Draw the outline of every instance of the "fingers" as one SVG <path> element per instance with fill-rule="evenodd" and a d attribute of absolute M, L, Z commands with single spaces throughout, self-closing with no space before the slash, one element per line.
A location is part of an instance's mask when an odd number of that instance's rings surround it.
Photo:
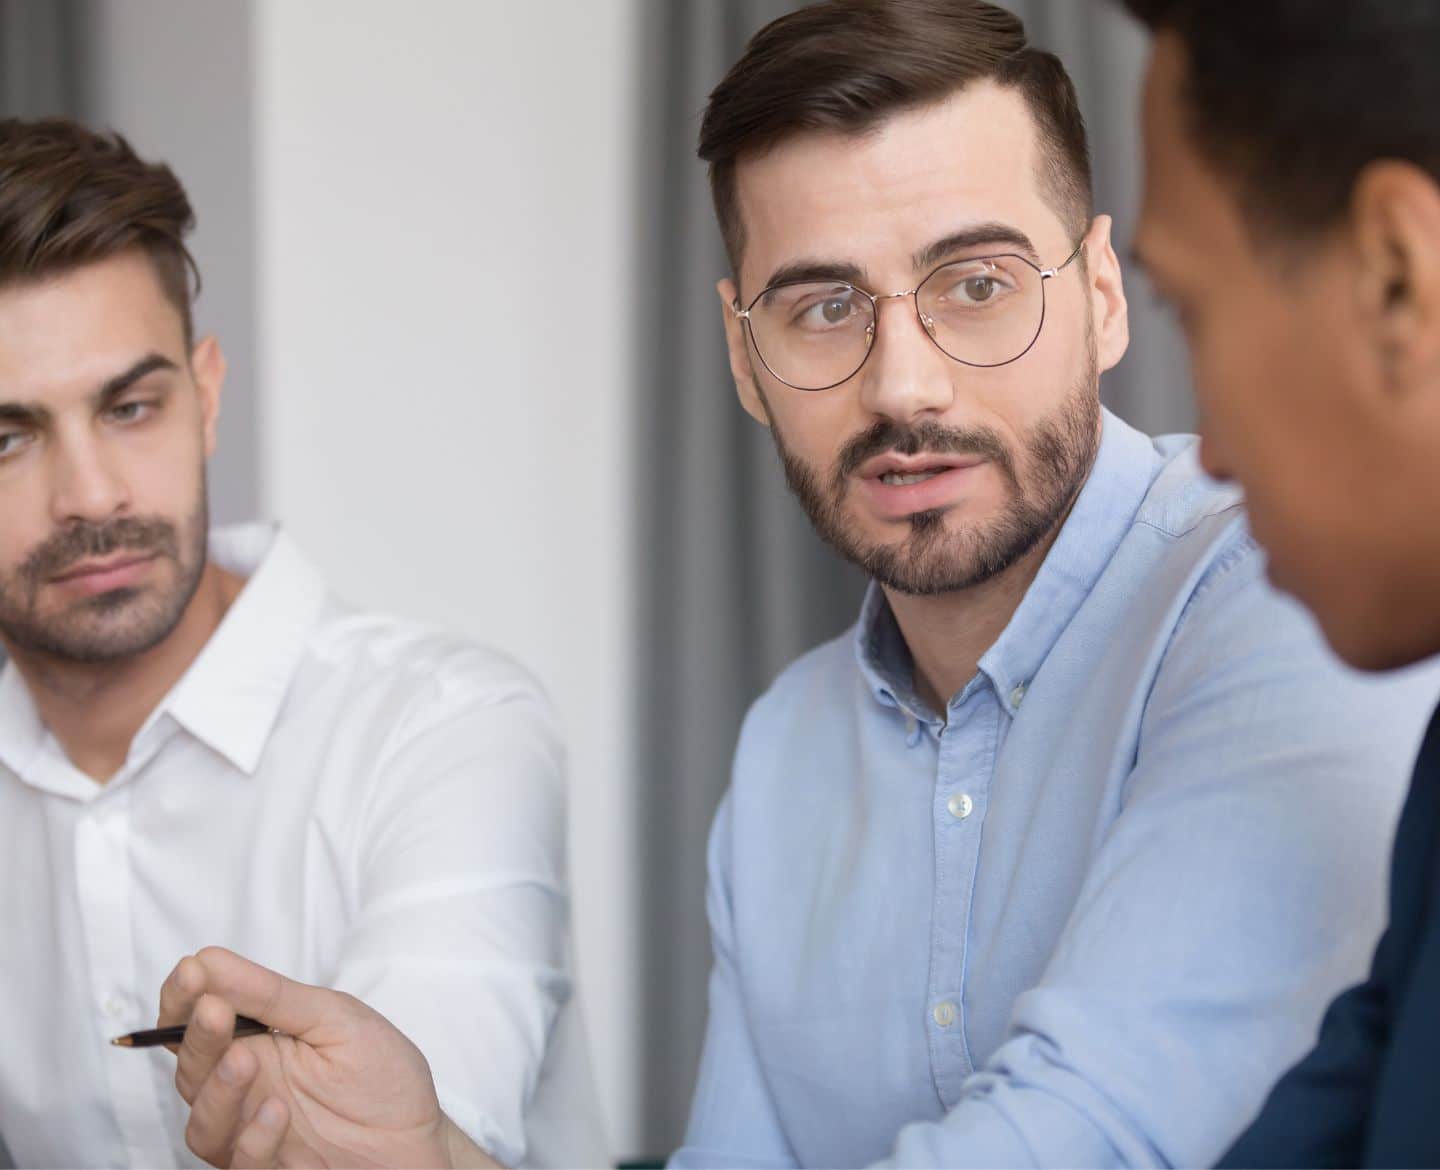
<path fill-rule="evenodd" d="M 164 1027 L 188 1023 L 196 1002 L 205 991 L 207 977 L 205 968 L 196 958 L 189 956 L 181 959 L 161 987 L 158 1026 Z"/>
<path fill-rule="evenodd" d="M 185 1031 L 184 1039 L 177 1051 L 176 1088 L 187 1103 L 193 1103 L 196 1095 L 232 1043 L 236 1014 L 224 1001 L 214 996 L 205 995 L 198 1000 Z"/>
<path fill-rule="evenodd" d="M 259 1060 L 244 1044 L 233 1044 L 203 1080 L 197 1082 L 198 1091 L 187 1099 L 192 1106 L 185 1133 L 186 1145 L 197 1155 L 214 1166 L 230 1165 L 238 1136 L 244 1127 L 244 1104 L 259 1071 Z"/>
<path fill-rule="evenodd" d="M 273 971 L 222 948 L 206 947 L 193 958 L 203 973 L 204 991 L 223 998 L 235 1012 L 255 1018 L 273 1028 L 301 1038 L 321 1027 L 345 1021 L 353 1012 L 351 998 L 340 993 L 292 981 Z M 179 1001 L 190 973 L 181 974 L 182 963 L 171 977 L 177 981 L 177 990 L 172 997 Z"/>
<path fill-rule="evenodd" d="M 262 1104 L 252 1120 L 240 1133 L 235 1141 L 234 1152 L 230 1165 L 236 1168 L 272 1168 L 279 1165 L 279 1153 L 289 1126 L 289 1109 L 279 1098 L 269 1098 Z"/>

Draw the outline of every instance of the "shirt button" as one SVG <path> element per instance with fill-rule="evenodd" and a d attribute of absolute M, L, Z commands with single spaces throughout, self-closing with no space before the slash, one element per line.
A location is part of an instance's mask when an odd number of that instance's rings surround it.
<path fill-rule="evenodd" d="M 957 819 L 962 820 L 967 818 L 972 813 L 974 805 L 972 798 L 967 794 L 959 793 L 951 796 L 947 804 L 948 811 Z"/>
<path fill-rule="evenodd" d="M 956 1010 L 954 1004 L 947 1001 L 936 1005 L 933 1010 L 933 1018 L 936 1024 L 943 1028 L 953 1024 L 956 1016 Z"/>
<path fill-rule="evenodd" d="M 1013 688 L 1010 694 L 1010 701 L 1012 706 L 1019 707 L 1024 700 L 1027 690 L 1026 685 L 1022 683 Z"/>

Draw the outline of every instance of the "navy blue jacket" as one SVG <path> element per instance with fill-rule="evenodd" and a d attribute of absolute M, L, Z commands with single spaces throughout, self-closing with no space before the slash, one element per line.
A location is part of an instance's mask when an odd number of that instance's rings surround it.
<path fill-rule="evenodd" d="M 1378 945 L 1369 979 L 1338 997 L 1327 1011 L 1315 1049 L 1278 1082 L 1257 1119 L 1220 1161 L 1222 1167 L 1440 1166 L 1440 713 L 1438 709 L 1426 734 L 1397 833 L 1392 865 L 1389 927 Z"/>

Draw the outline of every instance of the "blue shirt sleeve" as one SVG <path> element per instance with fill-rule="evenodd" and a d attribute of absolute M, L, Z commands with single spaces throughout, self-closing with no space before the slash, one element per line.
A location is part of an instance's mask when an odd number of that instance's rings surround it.
<path fill-rule="evenodd" d="M 1008 1038 L 966 1084 L 961 1102 L 940 1120 L 903 1128 L 888 1164 L 912 1166 L 1209 1165 L 1252 1117 L 1273 1078 L 1308 1047 L 1330 990 L 1360 975 L 1383 916 L 1379 901 L 1348 890 L 1380 891 L 1378 880 L 1352 880 L 1385 857 L 1389 820 L 1345 813 L 1356 802 L 1379 798 L 1366 784 L 1379 768 L 1402 777 L 1416 745 L 1397 741 L 1392 758 L 1376 759 L 1376 723 L 1385 724 L 1384 695 L 1337 684 L 1306 617 L 1264 588 L 1259 557 L 1237 558 L 1196 594 L 1168 649 L 1146 709 L 1138 754 L 1117 819 L 1098 845 L 1081 894 L 1042 980 L 1015 1002 Z"/>
<path fill-rule="evenodd" d="M 1277 1084 L 1258 1120 L 1216 1164 L 1222 1170 L 1232 1168 L 1285 1166 L 1334 1167 L 1357 1166 L 1363 1164 L 1366 1123 L 1384 1048 L 1386 992 L 1377 972 L 1384 966 L 1386 945 L 1383 939 L 1377 951 L 1376 974 L 1338 997 L 1327 1014 L 1316 1049 Z"/>

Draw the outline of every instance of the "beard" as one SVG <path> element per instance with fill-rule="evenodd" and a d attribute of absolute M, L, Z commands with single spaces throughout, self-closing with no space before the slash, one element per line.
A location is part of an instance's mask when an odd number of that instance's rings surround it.
<path fill-rule="evenodd" d="M 143 654 L 165 640 L 178 625 L 197 590 L 207 562 L 208 500 L 202 479 L 200 498 L 188 519 L 180 525 L 158 517 L 123 517 L 101 524 L 77 523 L 57 532 L 32 551 L 14 572 L 0 579 L 0 634 L 13 648 L 53 660 L 75 664 L 109 663 Z M 175 566 L 167 585 L 120 588 L 80 600 L 58 610 L 45 611 L 40 608 L 40 593 L 55 577 L 81 561 L 123 552 L 152 555 Z"/>
<path fill-rule="evenodd" d="M 998 433 L 989 427 L 953 428 L 928 419 L 911 426 L 883 419 L 847 443 L 827 480 L 787 448 L 772 419 L 772 431 L 788 483 L 823 541 L 881 585 L 906 595 L 931 596 L 968 589 L 1006 572 L 1057 530 L 1088 476 L 1098 450 L 1100 407 L 1096 388 L 1098 376 L 1092 349 L 1090 367 L 1054 414 L 1038 423 L 1025 439 L 1023 464 Z M 882 543 L 863 538 L 847 521 L 844 504 L 855 473 L 868 459 L 892 451 L 911 457 L 922 453 L 976 455 L 988 461 L 1005 481 L 1007 502 L 996 516 L 954 528 L 946 527 L 946 508 L 917 513 L 905 519 L 909 530 L 898 542 Z"/>

